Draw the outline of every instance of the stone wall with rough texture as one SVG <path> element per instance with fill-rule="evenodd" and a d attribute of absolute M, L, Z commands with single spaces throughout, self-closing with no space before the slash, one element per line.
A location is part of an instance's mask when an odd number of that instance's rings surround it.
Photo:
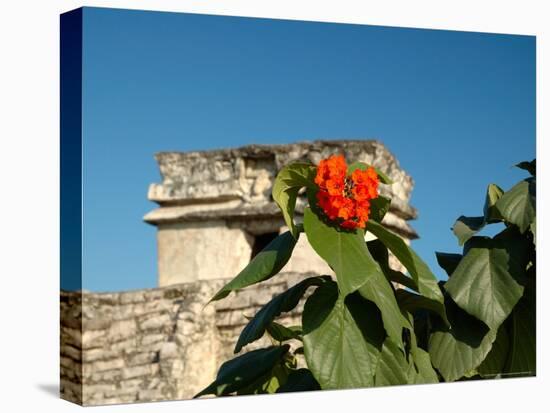
<path fill-rule="evenodd" d="M 245 315 L 252 316 L 274 296 L 304 278 L 309 274 L 285 273 L 257 286 L 252 286 L 215 303 L 205 305 L 224 283 L 220 281 L 201 281 L 154 289 L 115 293 L 61 292 L 61 393 L 63 398 L 86 405 L 92 405 L 182 399 L 189 399 L 213 380 L 220 364 L 234 356 L 232 351 L 240 333 L 247 321 Z M 280 320 L 286 325 L 299 324 L 300 311 L 284 315 Z M 265 345 L 268 338 L 246 346 L 245 351 Z"/>

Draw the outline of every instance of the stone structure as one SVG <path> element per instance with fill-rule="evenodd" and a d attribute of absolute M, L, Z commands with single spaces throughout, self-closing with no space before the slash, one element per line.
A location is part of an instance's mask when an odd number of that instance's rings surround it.
<path fill-rule="evenodd" d="M 208 301 L 221 286 L 245 267 L 253 255 L 285 228 L 283 219 L 270 196 L 274 177 L 281 167 L 293 161 L 307 161 L 315 163 L 333 153 L 344 153 L 349 161 L 360 160 L 374 165 L 391 177 L 395 184 L 388 187 L 382 185 L 382 193 L 392 198 L 392 205 L 383 223 L 408 241 L 417 236 L 407 222 L 417 214 L 408 204 L 413 182 L 382 144 L 376 141 L 315 141 L 289 145 L 263 146 L 254 145 L 236 149 L 185 153 L 161 153 L 157 155 L 163 180 L 149 188 L 149 198 L 159 204 L 159 208 L 146 215 L 145 221 L 158 227 L 159 288 L 117 293 L 61 292 L 61 394 L 63 398 L 86 405 L 91 405 L 190 398 L 212 381 L 220 364 L 232 357 L 237 337 L 251 315 L 274 296 L 307 276 L 332 273 L 329 267 L 313 252 L 305 236 L 301 236 L 291 259 L 279 275 L 266 282 L 232 294 L 224 300 L 206 305 Z M 280 321 L 287 325 L 300 324 L 300 304 L 295 312 L 283 315 Z M 244 351 L 268 344 L 270 338 L 265 338 L 246 347 Z M 301 196 L 297 203 L 297 220 L 301 219 L 305 200 Z"/>

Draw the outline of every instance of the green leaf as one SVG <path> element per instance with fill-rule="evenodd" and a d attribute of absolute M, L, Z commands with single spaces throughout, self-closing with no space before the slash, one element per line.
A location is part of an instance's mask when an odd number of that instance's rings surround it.
<path fill-rule="evenodd" d="M 275 340 L 279 342 L 287 341 L 292 339 L 296 339 L 301 340 L 301 327 L 297 326 L 291 327 L 287 327 L 281 324 L 275 322 L 271 322 L 266 329 L 270 336 Z"/>
<path fill-rule="evenodd" d="M 211 301 L 219 300 L 226 297 L 231 291 L 235 291 L 266 280 L 274 276 L 285 266 L 289 259 L 296 244 L 297 239 L 293 237 L 289 231 L 287 231 L 277 237 L 252 259 L 248 265 L 232 280 L 215 294 Z"/>
<path fill-rule="evenodd" d="M 316 289 L 306 302 L 302 318 L 304 347 L 306 362 L 313 375 L 323 389 L 340 389 L 365 387 L 374 385 L 374 376 L 385 335 L 380 313 L 377 307 L 357 294 L 350 295 L 345 301 L 343 295 L 339 295 L 337 285 L 333 283 L 328 283 Z"/>
<path fill-rule="evenodd" d="M 389 255 L 386 247 L 379 239 L 375 239 L 367 242 L 367 246 L 372 256 L 379 264 L 384 274 L 388 280 L 402 285 L 413 290 L 418 291 L 418 287 L 414 281 L 399 271 L 393 270 L 389 265 Z"/>
<path fill-rule="evenodd" d="M 393 282 L 410 289 L 413 290 L 417 291 L 419 289 L 418 288 L 412 279 L 401 272 L 400 271 L 390 270 L 389 277 L 389 281 Z"/>
<path fill-rule="evenodd" d="M 448 324 L 448 322 L 445 311 L 442 311 L 441 303 L 420 295 L 401 289 L 397 289 L 395 293 L 399 306 L 401 309 L 413 314 L 418 310 L 428 310 L 440 316 L 443 321 Z"/>
<path fill-rule="evenodd" d="M 451 328 L 436 325 L 429 339 L 429 352 L 432 363 L 447 382 L 458 380 L 479 366 L 491 349 L 496 336 L 496 330 L 489 330 L 487 326 L 461 309 L 447 296 L 445 300 L 447 315 Z"/>
<path fill-rule="evenodd" d="M 460 307 L 486 324 L 493 329 L 497 329 L 508 316 L 522 295 L 524 290 L 522 283 L 525 267 L 525 251 L 522 247 L 522 241 L 508 238 L 503 235 L 493 239 L 482 237 L 477 237 L 470 239 L 467 252 L 445 285 L 446 290 Z"/>
<path fill-rule="evenodd" d="M 293 220 L 297 196 L 299 191 L 302 187 L 313 187 L 316 170 L 314 165 L 303 163 L 293 163 L 280 170 L 275 180 L 272 190 L 272 197 L 281 210 L 285 221 L 291 232 L 294 237 L 298 238 L 298 231 Z"/>
<path fill-rule="evenodd" d="M 472 217 L 460 216 L 453 226 L 453 232 L 456 236 L 459 242 L 459 245 L 462 245 L 487 225 L 486 224 L 500 222 L 502 218 L 501 214 L 496 205 L 498 201 L 503 195 L 503 190 L 495 184 L 490 184 L 487 189 L 486 197 L 484 207 L 484 216 L 478 217 Z"/>
<path fill-rule="evenodd" d="M 362 162 L 354 162 L 348 166 L 348 175 L 351 175 L 354 170 L 359 169 L 363 171 L 367 170 L 370 166 L 374 168 L 378 175 L 379 179 L 381 183 L 389 185 L 393 184 L 393 181 L 384 173 L 377 168 L 371 165 Z"/>
<path fill-rule="evenodd" d="M 255 350 L 239 356 L 222 364 L 217 375 L 216 380 L 196 395 L 195 394 L 194 399 L 207 394 L 214 394 L 218 396 L 227 395 L 245 388 L 270 373 L 277 364 L 280 363 L 284 355 L 288 352 L 289 346 L 284 344 L 283 346 L 271 347 Z"/>
<path fill-rule="evenodd" d="M 280 387 L 277 391 L 277 393 L 292 392 L 313 391 L 321 389 L 319 383 L 315 379 L 312 374 L 310 370 L 303 368 L 293 371 L 289 374 L 287 382 Z"/>
<path fill-rule="evenodd" d="M 384 276 L 377 274 L 372 277 L 358 290 L 361 296 L 376 304 L 380 311 L 384 327 L 388 335 L 399 347 L 403 348 L 402 335 L 402 330 L 409 327 L 407 320 L 403 316 L 398 305 L 393 289 Z"/>
<path fill-rule="evenodd" d="M 340 291 L 345 296 L 359 289 L 371 277 L 375 274 L 383 275 L 379 265 L 372 259 L 365 242 L 363 235 L 360 231 L 347 231 L 325 224 L 310 208 L 306 208 L 304 214 L 304 227 L 309 242 L 318 255 L 327 262 L 336 274 Z"/>
<path fill-rule="evenodd" d="M 463 256 L 459 254 L 436 252 L 436 256 L 438 263 L 445 271 L 449 277 L 450 277 L 455 270 Z"/>
<path fill-rule="evenodd" d="M 412 328 L 409 329 L 409 341 L 410 345 L 409 356 L 409 365 L 407 373 L 408 379 L 408 383 L 415 384 L 439 383 L 439 378 L 431 363 L 430 354 L 418 346 L 416 334 L 418 329 L 419 320 L 422 320 L 421 323 L 430 317 L 424 313 L 424 317 L 418 318 L 414 316 L 411 312 L 403 308 L 406 315 Z"/>
<path fill-rule="evenodd" d="M 390 199 L 383 196 L 378 196 L 377 198 L 370 200 L 370 206 L 369 219 L 374 220 L 380 223 L 384 217 L 389 210 L 391 203 Z"/>
<path fill-rule="evenodd" d="M 536 375 L 536 307 L 534 294 L 530 295 L 526 294 L 514 309 L 510 318 L 510 325 L 511 341 L 507 371 L 511 375 L 517 376 L 524 375 Z"/>
<path fill-rule="evenodd" d="M 262 337 L 266 329 L 272 322 L 272 321 L 282 313 L 290 311 L 294 309 L 308 288 L 312 286 L 319 286 L 331 279 L 328 275 L 324 277 L 311 277 L 306 279 L 295 285 L 286 291 L 276 296 L 261 308 L 259 312 L 251 319 L 242 331 L 236 344 L 234 351 L 236 354 L 246 345 Z"/>
<path fill-rule="evenodd" d="M 455 223 L 453 227 L 453 232 L 459 241 L 459 245 L 462 245 L 478 232 L 485 226 L 485 217 L 470 217 L 460 216 Z"/>
<path fill-rule="evenodd" d="M 366 229 L 377 237 L 396 257 L 405 267 L 408 271 L 418 287 L 419 293 L 438 302 L 443 303 L 443 297 L 437 283 L 437 279 L 420 257 L 398 236 L 388 230 L 380 224 L 373 221 L 368 221 Z"/>
<path fill-rule="evenodd" d="M 438 383 L 439 379 L 436 372 L 432 366 L 430 357 L 428 352 L 420 348 L 417 348 L 411 360 L 409 373 L 408 374 L 408 382 L 411 384 L 425 384 Z"/>
<path fill-rule="evenodd" d="M 484 208 L 484 219 L 486 223 L 493 223 L 501 221 L 502 217 L 496 207 L 496 202 L 500 199 L 504 192 L 498 185 L 494 184 L 490 184 L 487 189 L 486 198 Z"/>
<path fill-rule="evenodd" d="M 534 178 L 529 178 L 518 183 L 511 189 L 503 194 L 501 198 L 497 201 L 496 206 L 502 217 L 508 222 L 514 224 L 519 227 L 521 233 L 524 233 L 535 219 L 536 215 L 536 186 Z"/>
<path fill-rule="evenodd" d="M 288 370 L 284 367 L 282 363 L 277 363 L 273 368 L 273 369 L 257 379 L 250 384 L 237 390 L 235 394 L 239 395 L 268 394 L 273 394 L 280 388 L 281 384 L 286 382 L 288 375 Z"/>
<path fill-rule="evenodd" d="M 402 329 L 404 325 L 403 318 L 399 309 L 391 286 L 387 281 L 380 267 L 372 257 L 367 247 L 362 231 L 344 231 L 324 223 L 319 218 L 310 208 L 306 208 L 304 216 L 304 225 L 307 237 L 314 250 L 328 263 L 335 273 L 341 293 L 344 297 L 357 290 L 366 298 L 374 302 L 381 311 L 385 327 L 388 334 L 397 343 L 401 342 Z"/>
<path fill-rule="evenodd" d="M 515 166 L 521 169 L 527 170 L 533 177 L 536 176 L 536 159 L 531 160 L 533 161 L 527 162 L 529 161 L 524 161 L 517 164 Z"/>
<path fill-rule="evenodd" d="M 391 339 L 388 338 L 384 341 L 380 358 L 375 375 L 375 386 L 384 386 L 404 384 L 408 384 L 408 364 L 403 353 L 400 349 Z"/>
<path fill-rule="evenodd" d="M 482 378 L 494 378 L 504 372 L 505 366 L 509 351 L 509 343 L 510 339 L 505 324 L 502 324 L 498 330 L 496 338 L 489 353 L 477 369 L 477 371 Z"/>

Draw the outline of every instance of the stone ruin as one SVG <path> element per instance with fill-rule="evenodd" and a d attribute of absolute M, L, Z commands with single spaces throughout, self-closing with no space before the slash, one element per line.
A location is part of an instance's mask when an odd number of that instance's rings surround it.
<path fill-rule="evenodd" d="M 407 242 L 418 236 L 407 221 L 416 218 L 416 210 L 408 205 L 414 181 L 400 168 L 396 159 L 380 142 L 372 140 L 339 140 L 306 142 L 286 145 L 251 145 L 234 149 L 193 152 L 164 152 L 156 155 L 163 182 L 150 185 L 148 198 L 159 206 L 144 217 L 145 222 L 157 226 L 159 288 L 115 293 L 61 292 L 61 395 L 65 399 L 86 405 L 92 405 L 190 398 L 212 381 L 221 363 L 233 357 L 233 349 L 239 334 L 247 321 L 246 317 L 254 314 L 271 298 L 307 276 L 334 273 L 313 251 L 305 236 L 301 236 L 290 260 L 279 275 L 266 282 L 232 294 L 224 300 L 206 305 L 215 292 L 247 265 L 251 258 L 280 233 L 287 230 L 281 214 L 270 194 L 276 173 L 290 162 L 303 161 L 315 164 L 334 153 L 343 153 L 349 161 L 362 161 L 376 166 L 394 180 L 392 186 L 381 185 L 381 193 L 393 199 L 383 223 Z M 299 305 L 297 310 L 283 315 L 280 321 L 289 325 L 301 323 Z M 300 222 L 306 201 L 303 194 L 297 199 L 296 218 Z M 242 350 L 246 351 L 268 344 L 270 340 L 265 337 Z M 390 258 L 390 264 L 399 269 L 399 264 Z"/>

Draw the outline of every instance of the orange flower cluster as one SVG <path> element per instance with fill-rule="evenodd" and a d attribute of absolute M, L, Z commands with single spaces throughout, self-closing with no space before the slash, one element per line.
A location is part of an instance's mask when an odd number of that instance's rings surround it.
<path fill-rule="evenodd" d="M 334 155 L 321 161 L 318 167 L 315 182 L 319 187 L 317 195 L 318 204 L 330 220 L 338 220 L 341 227 L 348 229 L 364 228 L 368 220 L 370 209 L 370 200 L 378 197 L 378 187 L 379 181 L 378 176 L 374 168 L 370 167 L 366 170 L 355 169 L 349 177 L 347 173 L 347 165 L 345 159 L 342 155 Z"/>

